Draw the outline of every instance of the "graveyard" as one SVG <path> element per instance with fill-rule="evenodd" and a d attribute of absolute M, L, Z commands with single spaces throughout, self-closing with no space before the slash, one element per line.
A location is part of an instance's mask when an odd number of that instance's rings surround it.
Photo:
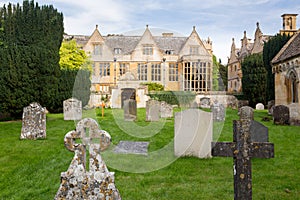
<path fill-rule="evenodd" d="M 126 200 L 153 199 L 234 199 L 233 157 L 221 157 L 213 156 L 209 158 L 198 158 L 193 156 L 175 157 L 173 149 L 175 117 L 146 120 L 146 108 L 137 108 L 137 116 L 135 121 L 118 120 L 123 118 L 123 109 L 105 109 L 103 118 L 101 108 L 90 110 L 82 110 L 82 118 L 92 118 L 97 121 L 101 129 L 107 131 L 111 137 L 111 146 L 101 154 L 110 172 L 115 172 L 115 178 L 114 182 L 122 198 Z M 0 158 L 0 199 L 53 199 L 59 189 L 61 180 L 61 172 L 66 172 L 75 154 L 64 147 L 64 138 L 67 133 L 75 129 L 77 123 L 73 120 L 64 121 L 64 115 L 47 113 L 46 124 L 47 137 L 34 140 L 21 140 L 20 136 L 23 120 L 0 122 L 0 143 L 1 147 Z M 254 110 L 254 119 L 268 128 L 268 141 L 274 144 L 274 158 L 265 159 L 252 157 L 252 199 L 298 199 L 300 195 L 300 187 L 299 183 L 300 173 L 299 142 L 300 144 L 299 126 L 275 125 L 267 110 Z M 239 120 L 238 110 L 227 108 L 225 122 L 213 122 L 214 142 L 233 142 L 233 120 Z M 123 154 L 114 154 L 114 148 L 122 141 L 138 141 L 142 147 L 147 143 L 148 152 L 139 155 Z M 152 127 L 159 127 L 159 132 L 154 134 L 142 131 L 145 126 Z M 162 155 L 166 155 L 171 159 L 167 163 L 158 155 L 154 154 L 164 148 Z M 185 108 L 174 108 L 174 116 Z M 133 128 L 129 132 L 138 132 L 138 137 L 125 131 Z"/>

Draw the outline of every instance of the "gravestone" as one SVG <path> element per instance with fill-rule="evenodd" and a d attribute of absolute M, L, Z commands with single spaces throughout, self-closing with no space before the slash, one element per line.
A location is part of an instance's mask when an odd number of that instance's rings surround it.
<path fill-rule="evenodd" d="M 57 200 L 69 199 L 67 200 L 80 199 L 109 199 L 120 200 L 121 198 L 119 192 L 114 183 L 114 172 L 109 172 L 105 163 L 102 159 L 100 153 L 101 152 L 108 148 L 111 142 L 111 137 L 106 131 L 98 129 L 100 128 L 96 121 L 90 118 L 80 120 L 76 127 L 76 130 L 68 132 L 65 136 L 64 141 L 65 146 L 70 152 L 76 152 L 67 171 L 61 173 L 61 183 L 54 199 Z M 82 143 L 75 143 L 75 139 L 81 139 Z M 86 158 L 87 148 L 89 153 L 89 159 Z M 86 161 L 89 161 L 89 169 L 87 169 Z"/>
<path fill-rule="evenodd" d="M 46 108 L 42 107 L 39 103 L 35 102 L 33 102 L 28 106 L 23 108 L 22 125 L 20 139 L 34 139 L 32 140 L 39 139 L 45 139 L 46 137 Z"/>
<path fill-rule="evenodd" d="M 213 115 L 213 121 L 220 122 L 225 121 L 225 110 L 226 112 L 224 105 L 219 103 L 216 101 L 212 104 L 211 109 L 211 111 Z"/>
<path fill-rule="evenodd" d="M 163 118 L 172 118 L 173 116 L 173 106 L 163 101 L 161 102 L 160 113 L 160 117 Z"/>
<path fill-rule="evenodd" d="M 200 100 L 200 107 L 203 108 L 210 108 L 210 98 L 206 97 L 202 97 Z"/>
<path fill-rule="evenodd" d="M 257 105 L 256 103 L 256 110 L 264 110 L 264 105 L 262 103 L 258 103 Z"/>
<path fill-rule="evenodd" d="M 288 125 L 290 124 L 289 119 L 290 121 L 290 117 L 289 108 L 287 106 L 281 105 L 276 105 L 278 106 L 274 106 L 273 111 L 273 120 L 274 124 L 279 125 Z"/>
<path fill-rule="evenodd" d="M 273 109 L 275 105 L 275 101 L 273 100 L 269 101 L 268 101 L 267 107 L 269 116 L 270 115 L 273 115 Z"/>
<path fill-rule="evenodd" d="M 262 124 L 256 121 L 252 120 L 251 123 L 250 127 L 251 141 L 254 142 L 268 142 L 268 128 Z"/>
<path fill-rule="evenodd" d="M 240 109 L 240 120 L 233 122 L 233 142 L 220 142 L 212 143 L 212 155 L 215 156 L 229 157 L 233 157 L 234 161 L 233 173 L 234 175 L 234 200 L 252 200 L 252 181 L 251 162 L 251 158 L 274 158 L 274 144 L 266 142 L 252 142 L 250 130 L 252 119 L 253 113 L 253 109 L 247 106 Z"/>
<path fill-rule="evenodd" d="M 290 125 L 297 126 L 299 126 L 300 124 L 300 107 L 298 103 L 292 103 L 288 105 L 289 109 L 290 117 L 289 123 L 290 121 Z"/>
<path fill-rule="evenodd" d="M 148 153 L 148 148 L 149 142 L 143 142 L 125 141 L 120 141 L 118 145 L 114 148 L 114 152 L 117 153 L 132 154 L 136 154 L 147 155 Z"/>
<path fill-rule="evenodd" d="M 63 101 L 64 119 L 65 120 L 80 120 L 82 117 L 82 102 L 75 98 L 71 98 L 64 101 Z"/>
<path fill-rule="evenodd" d="M 121 90 L 121 108 L 123 108 L 124 104 L 125 101 L 130 99 L 135 100 L 136 100 L 136 89 L 132 88 L 124 88 L 122 89 Z"/>
<path fill-rule="evenodd" d="M 238 104 L 237 102 L 238 106 L 238 109 L 244 106 L 248 106 L 249 105 L 249 101 L 247 100 L 238 100 Z"/>
<path fill-rule="evenodd" d="M 212 134 L 213 126 L 212 113 L 203 111 L 199 109 L 190 109 L 180 112 L 175 113 L 175 129 L 174 148 L 175 156 L 195 156 L 201 158 L 207 158 L 211 157 L 211 148 Z"/>
<path fill-rule="evenodd" d="M 146 121 L 159 121 L 160 113 L 160 106 L 161 106 L 159 101 L 155 100 L 148 100 L 146 103 Z"/>
<path fill-rule="evenodd" d="M 127 121 L 135 121 L 137 118 L 137 104 L 135 100 L 131 99 L 128 99 L 124 101 L 124 107 L 123 105 L 124 115 L 124 120 Z"/>

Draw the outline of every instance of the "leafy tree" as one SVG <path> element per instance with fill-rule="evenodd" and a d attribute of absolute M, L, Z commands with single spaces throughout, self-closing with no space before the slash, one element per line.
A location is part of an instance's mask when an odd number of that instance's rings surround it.
<path fill-rule="evenodd" d="M 269 41 L 264 44 L 263 55 L 263 60 L 265 68 L 267 72 L 267 84 L 266 88 L 267 94 L 266 100 L 268 101 L 276 99 L 275 98 L 275 90 L 274 79 L 274 75 L 272 72 L 272 68 L 271 61 L 276 55 L 288 40 L 289 40 L 290 36 L 283 34 L 284 35 L 277 34 L 276 36 L 272 37 Z"/>
<path fill-rule="evenodd" d="M 59 60 L 60 68 L 63 69 L 73 69 L 77 70 L 82 69 L 87 69 L 91 71 L 91 62 L 84 50 L 80 49 L 77 45 L 76 41 L 75 40 L 71 40 L 69 41 L 63 41 L 61 46 L 60 49 L 59 56 L 60 54 L 60 62 Z"/>
<path fill-rule="evenodd" d="M 152 82 L 148 82 L 150 83 L 145 83 L 143 84 L 148 86 L 148 91 L 163 91 L 164 90 L 164 86 L 158 83 Z"/>
<path fill-rule="evenodd" d="M 244 58 L 244 59 L 241 65 L 242 67 L 243 74 L 242 85 L 242 89 L 244 97 L 248 100 L 251 107 L 255 107 L 256 103 L 261 103 L 266 104 L 266 82 L 267 72 L 264 66 L 262 54 L 253 54 Z"/>

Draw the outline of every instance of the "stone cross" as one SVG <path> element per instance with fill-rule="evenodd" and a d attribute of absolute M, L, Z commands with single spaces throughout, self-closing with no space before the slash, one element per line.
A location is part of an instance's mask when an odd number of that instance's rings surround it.
<path fill-rule="evenodd" d="M 233 142 L 220 142 L 212 143 L 212 155 L 215 156 L 229 157 L 233 157 L 234 161 L 234 200 L 252 200 L 252 187 L 251 164 L 251 158 L 255 157 L 258 158 L 274 158 L 274 144 L 266 142 L 251 142 L 250 126 L 253 114 L 252 108 L 245 106 L 240 109 L 240 120 L 233 122 L 234 129 L 233 136 Z"/>
<path fill-rule="evenodd" d="M 121 198 L 119 192 L 115 186 L 114 181 L 114 173 L 108 171 L 106 166 L 99 153 L 109 147 L 111 141 L 111 137 L 106 131 L 100 130 L 96 121 L 90 118 L 84 118 L 76 125 L 76 130 L 68 132 L 64 138 L 64 142 L 67 149 L 75 153 L 67 172 L 61 172 L 61 185 L 54 199 L 56 200 L 67 199 L 111 199 L 120 200 Z M 89 154 L 89 170 L 87 169 L 86 160 L 86 152 L 88 148 Z M 81 139 L 82 143 L 76 143 L 76 139 Z M 95 138 L 96 139 L 98 143 L 94 143 Z"/>

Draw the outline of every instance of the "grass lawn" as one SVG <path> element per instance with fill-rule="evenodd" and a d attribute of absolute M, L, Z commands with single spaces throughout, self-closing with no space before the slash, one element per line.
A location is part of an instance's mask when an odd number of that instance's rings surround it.
<path fill-rule="evenodd" d="M 102 129 L 108 131 L 112 137 L 112 147 L 106 151 L 102 155 L 110 170 L 115 172 L 115 182 L 123 200 L 148 200 L 163 199 L 167 200 L 216 199 L 224 200 L 233 198 L 233 158 L 216 157 L 209 159 L 200 159 L 192 157 L 175 158 L 173 154 L 174 118 L 150 123 L 145 121 L 145 109 L 138 109 L 138 122 L 126 123 L 122 120 L 123 114 L 122 110 L 114 109 L 106 109 L 104 118 L 101 117 L 101 110 L 85 111 L 84 116 L 96 118 Z M 73 156 L 64 146 L 63 141 L 65 134 L 75 128 L 75 121 L 63 121 L 63 114 L 47 114 L 47 139 L 34 141 L 26 140 L 19 140 L 21 128 L 21 121 L 0 122 L 0 199 L 18 199 L 22 200 L 29 199 L 53 199 L 60 185 L 60 173 L 67 170 Z M 300 127 L 294 126 L 275 126 L 271 121 L 262 123 L 262 118 L 267 116 L 267 111 L 255 111 L 255 119 L 269 128 L 269 141 L 275 144 L 275 159 L 252 159 L 253 199 L 300 199 Z M 122 140 L 145 141 L 150 141 L 149 156 L 117 154 L 113 153 L 113 146 Z M 232 120 L 238 119 L 237 110 L 227 109 L 225 123 L 214 123 L 214 133 L 221 133 L 218 141 L 232 141 Z"/>

